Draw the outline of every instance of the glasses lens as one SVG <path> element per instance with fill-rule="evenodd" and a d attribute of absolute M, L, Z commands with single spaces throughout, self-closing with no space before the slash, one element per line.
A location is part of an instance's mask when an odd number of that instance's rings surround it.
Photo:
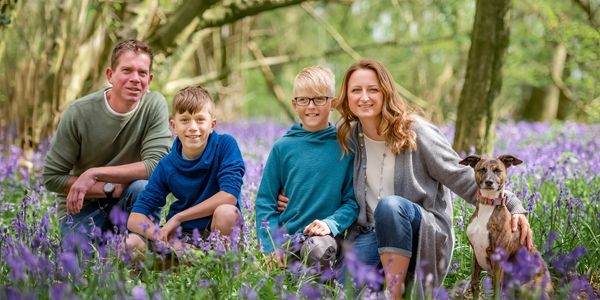
<path fill-rule="evenodd" d="M 297 105 L 304 106 L 308 105 L 309 104 L 310 98 L 304 97 L 299 97 L 295 98 Z"/>
<path fill-rule="evenodd" d="M 328 98 L 326 97 L 320 96 L 322 97 L 315 97 L 314 100 L 313 99 L 315 105 L 320 106 L 325 105 L 327 102 Z"/>

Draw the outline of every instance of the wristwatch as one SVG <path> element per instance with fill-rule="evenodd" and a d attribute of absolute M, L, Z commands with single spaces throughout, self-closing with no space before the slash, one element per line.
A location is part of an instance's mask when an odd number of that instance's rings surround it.
<path fill-rule="evenodd" d="M 107 199 L 113 199 L 113 193 L 115 189 L 115 188 L 114 184 L 108 182 L 103 185 L 103 190 L 105 194 Z"/>

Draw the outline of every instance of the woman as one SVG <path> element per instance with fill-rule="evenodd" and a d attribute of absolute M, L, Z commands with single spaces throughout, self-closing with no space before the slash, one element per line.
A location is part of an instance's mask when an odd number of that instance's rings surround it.
<path fill-rule="evenodd" d="M 380 263 L 384 270 L 387 287 L 394 299 L 399 299 L 403 294 L 408 272 L 419 271 L 412 290 L 414 296 L 422 299 L 425 285 L 440 286 L 447 273 L 453 250 L 452 204 L 450 190 L 469 202 L 475 204 L 476 186 L 472 169 L 458 164 L 460 158 L 437 128 L 417 115 L 404 102 L 396 90 L 391 74 L 381 63 L 364 58 L 350 66 L 344 77 L 339 95 L 337 108 L 341 114 L 337 136 L 343 150 L 355 152 L 354 173 L 354 188 L 360 209 L 357 221 L 350 229 L 350 237 L 354 239 L 354 249 L 361 260 L 374 266 Z M 512 226 L 514 232 L 520 225 L 521 243 L 531 249 L 532 241 L 525 210 L 514 194 L 507 192 L 509 209 L 513 215 Z"/>

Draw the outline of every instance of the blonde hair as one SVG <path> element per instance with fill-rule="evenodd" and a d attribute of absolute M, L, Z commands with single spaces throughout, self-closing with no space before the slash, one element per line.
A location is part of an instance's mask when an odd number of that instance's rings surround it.
<path fill-rule="evenodd" d="M 172 118 L 177 113 L 181 114 L 187 112 L 193 114 L 203 109 L 208 104 L 208 110 L 211 116 L 214 118 L 214 103 L 207 90 L 201 87 L 187 87 L 182 89 L 177 92 L 173 99 L 172 106 Z"/>
<path fill-rule="evenodd" d="M 320 66 L 312 66 L 303 69 L 298 73 L 294 80 L 294 85 L 293 92 L 295 96 L 298 90 L 306 90 L 315 92 L 316 94 L 327 93 L 320 96 L 335 97 L 335 77 L 333 73 L 327 68 Z"/>
<path fill-rule="evenodd" d="M 359 119 L 354 115 L 349 108 L 347 91 L 349 78 L 356 70 L 365 69 L 374 71 L 376 75 L 383 94 L 383 105 L 381 115 L 381 120 L 377 129 L 378 133 L 384 137 L 386 145 L 390 147 L 392 152 L 397 155 L 404 151 L 414 151 L 416 148 L 416 135 L 411 127 L 414 121 L 408 116 L 416 110 L 406 104 L 396 89 L 392 75 L 380 62 L 370 59 L 361 59 L 350 66 L 346 72 L 337 98 L 338 102 L 335 108 L 340 112 L 341 116 L 338 125 L 337 137 L 344 151 L 349 152 L 349 141 L 351 130 L 351 123 Z"/>

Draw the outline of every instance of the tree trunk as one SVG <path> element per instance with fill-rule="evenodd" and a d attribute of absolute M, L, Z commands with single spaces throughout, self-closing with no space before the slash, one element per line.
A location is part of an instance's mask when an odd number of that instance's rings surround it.
<path fill-rule="evenodd" d="M 569 98 L 562 92 L 561 87 L 569 93 L 568 89 L 562 80 L 562 75 L 564 72 L 567 55 L 567 51 L 565 45 L 559 44 L 554 48 L 553 58 L 550 67 L 550 72 L 554 82 L 554 84 L 544 87 L 533 87 L 529 96 L 523 97 L 526 101 L 522 111 L 522 118 L 529 121 L 549 121 L 554 119 L 558 116 L 559 110 L 559 103 L 562 93 L 562 98 L 567 99 Z M 565 107 L 563 102 L 563 109 Z"/>
<path fill-rule="evenodd" d="M 511 4 L 511 0 L 478 0 L 476 6 L 476 11 L 467 66 L 465 82 L 459 100 L 454 141 L 454 147 L 457 152 L 470 152 L 471 147 L 474 147 L 476 152 L 483 154 L 491 154 L 493 150 L 493 143 L 495 136 L 494 119 L 495 111 L 494 106 L 496 98 L 501 89 L 502 83 L 502 67 L 509 42 L 510 29 L 509 24 Z"/>

